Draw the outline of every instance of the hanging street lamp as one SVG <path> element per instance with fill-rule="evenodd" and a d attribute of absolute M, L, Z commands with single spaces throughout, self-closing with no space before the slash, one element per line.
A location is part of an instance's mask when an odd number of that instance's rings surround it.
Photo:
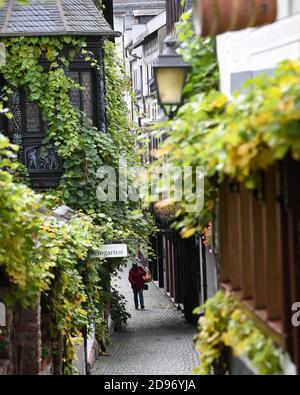
<path fill-rule="evenodd" d="M 187 77 L 189 66 L 176 51 L 178 44 L 176 38 L 172 36 L 165 39 L 163 53 L 158 57 L 157 61 L 153 66 L 154 77 L 156 85 L 159 105 L 161 106 L 165 114 L 169 119 L 173 119 L 182 103 L 183 99 L 183 92 Z"/>

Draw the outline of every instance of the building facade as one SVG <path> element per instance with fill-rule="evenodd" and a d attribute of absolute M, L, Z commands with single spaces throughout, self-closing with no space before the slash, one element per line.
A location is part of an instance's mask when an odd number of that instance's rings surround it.
<path fill-rule="evenodd" d="M 58 6 L 51 2 L 43 7 L 38 3 L 33 3 L 25 7 L 17 4 L 12 9 L 8 8 L 8 1 L 0 10 L 0 20 L 3 27 L 0 37 L 37 36 L 56 36 L 67 35 L 86 37 L 87 49 L 94 53 L 102 71 L 94 68 L 80 56 L 75 57 L 66 71 L 73 80 L 84 87 L 83 92 L 75 89 L 70 93 L 72 102 L 76 107 L 85 112 L 95 126 L 104 131 L 106 127 L 105 110 L 105 99 L 103 39 L 117 35 L 99 11 L 93 1 L 83 2 L 77 2 L 70 0 L 61 0 Z M 47 133 L 47 128 L 42 119 L 41 113 L 36 103 L 30 102 L 26 96 L 26 92 L 22 89 L 14 89 L 7 102 L 14 117 L 10 120 L 2 116 L 0 127 L 12 142 L 21 146 L 19 157 L 20 161 L 26 166 L 29 172 L 32 187 L 39 190 L 56 187 L 63 173 L 63 164 L 54 149 L 49 149 L 47 155 L 43 151 L 42 143 Z M 47 61 L 41 58 L 41 63 L 46 70 Z M 81 18 L 83 13 L 86 18 Z"/>
<path fill-rule="evenodd" d="M 132 78 L 132 89 L 135 96 L 135 100 L 131 110 L 131 114 L 132 120 L 138 124 L 142 128 L 150 126 L 159 121 L 160 113 L 157 101 L 156 92 L 153 75 L 153 65 L 157 58 L 161 54 L 163 47 L 163 42 L 166 36 L 166 12 L 163 11 L 148 22 L 142 32 L 128 48 L 130 67 Z"/>
<path fill-rule="evenodd" d="M 156 0 L 154 1 L 134 1 L 128 0 L 126 1 L 114 1 L 114 23 L 115 29 L 121 32 L 122 36 L 116 39 L 116 43 L 120 56 L 124 61 L 125 70 L 130 80 L 133 93 L 136 95 L 136 100 L 132 98 L 132 94 L 128 91 L 126 99 L 130 113 L 130 119 L 138 126 L 140 113 L 144 114 L 146 105 L 142 98 L 142 91 L 148 91 L 147 73 L 152 73 L 149 67 L 147 72 L 142 61 L 143 55 L 143 50 L 141 46 L 133 50 L 133 46 L 136 42 L 138 37 L 145 32 L 147 24 L 151 22 L 155 17 L 162 13 L 165 9 L 165 1 Z"/>
<path fill-rule="evenodd" d="M 232 291 L 243 301 L 248 310 L 252 312 L 258 326 L 262 327 L 275 341 L 289 353 L 292 361 L 286 361 L 284 367 L 286 373 L 294 373 L 300 369 L 300 328 L 293 327 L 291 321 L 291 305 L 300 300 L 300 250 L 299 237 L 300 211 L 299 162 L 287 157 L 267 171 L 262 172 L 258 190 L 251 193 L 237 184 L 224 183 L 220 191 L 220 224 L 219 228 L 221 279 L 223 287 Z M 241 90 L 244 82 L 262 73 L 271 74 L 282 60 L 299 59 L 300 53 L 300 3 L 296 0 L 277 0 L 277 20 L 273 23 L 262 27 L 250 28 L 234 32 L 228 32 L 217 36 L 217 48 L 220 71 L 220 88 L 229 98 L 237 89 Z M 241 363 L 234 363 L 234 371 L 249 371 L 246 366 L 242 367 Z M 230 230 L 235 229 L 234 235 Z"/>
<path fill-rule="evenodd" d="M 68 36 L 85 38 L 87 49 L 93 52 L 99 64 L 99 68 L 92 68 L 83 56 L 75 54 L 72 61 L 64 70 L 71 79 L 83 86 L 83 90 L 73 88 L 70 93 L 71 102 L 80 110 L 84 111 L 94 126 L 105 132 L 106 128 L 105 99 L 105 82 L 103 39 L 112 39 L 118 35 L 113 29 L 99 10 L 100 2 L 91 0 L 50 0 L 46 1 L 34 1 L 24 6 L 15 2 L 6 1 L 0 9 L 0 37 L 17 37 L 24 36 L 31 37 Z M 38 297 L 34 308 L 25 311 L 20 305 L 6 306 L 4 302 L 12 287 L 5 273 L 1 268 L 0 273 L 0 334 L 5 333 L 8 343 L 6 350 L 0 350 L 0 374 L 62 374 L 63 362 L 58 355 L 45 365 L 42 362 L 45 346 L 50 338 L 49 329 L 51 318 L 44 308 L 42 299 Z M 59 181 L 64 172 L 63 164 L 54 147 L 44 146 L 44 140 L 47 135 L 47 126 L 42 118 L 38 103 L 29 100 L 25 90 L 12 87 L 8 100 L 8 105 L 13 116 L 10 120 L 1 115 L 0 129 L 14 143 L 20 145 L 19 160 L 27 167 L 32 188 L 36 190 L 43 190 L 58 186 Z M 78 348 L 78 357 L 77 366 L 80 373 L 85 374 L 97 356 L 95 334 L 92 329 L 90 336 L 85 335 L 82 344 Z M 63 222 L 68 222 L 74 213 L 64 206 L 48 214 Z M 112 1 L 106 1 L 108 19 L 111 19 Z M 39 63 L 47 71 L 48 63 L 42 56 Z M 1 75 L 1 86 L 7 83 Z"/>
<path fill-rule="evenodd" d="M 246 310 L 258 327 L 286 351 L 286 358 L 283 362 L 283 374 L 292 374 L 299 373 L 300 359 L 300 329 L 291 324 L 292 304 L 300 301 L 300 258 L 299 233 L 300 215 L 299 162 L 287 157 L 260 175 L 260 181 L 256 190 L 250 191 L 237 183 L 227 180 L 219 188 L 217 222 L 212 226 L 213 244 L 211 250 L 203 244 L 202 236 L 198 235 L 184 241 L 170 229 L 168 222 L 159 216 L 158 220 L 162 229 L 153 244 L 158 254 L 152 264 L 153 275 L 159 286 L 163 287 L 170 297 L 183 308 L 187 319 L 192 320 L 191 307 L 201 303 L 214 294 L 218 287 L 231 291 L 243 304 Z M 220 72 L 220 90 L 229 97 L 237 90 L 241 89 L 244 82 L 261 73 L 271 74 L 280 62 L 287 59 L 299 59 L 300 51 L 300 7 L 298 1 L 277 0 L 277 21 L 265 26 L 224 33 L 217 36 L 217 53 Z M 166 33 L 171 34 L 181 13 L 180 2 L 169 0 L 166 5 Z M 247 358 L 231 358 L 229 365 L 231 374 L 255 374 L 255 370 Z M 157 146 L 152 141 L 150 149 Z"/>

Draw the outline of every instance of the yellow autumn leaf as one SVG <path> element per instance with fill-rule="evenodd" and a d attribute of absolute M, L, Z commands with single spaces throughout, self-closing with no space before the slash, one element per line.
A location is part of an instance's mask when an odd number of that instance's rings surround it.
<path fill-rule="evenodd" d="M 300 116 L 300 110 L 299 110 L 292 108 L 290 112 L 288 113 L 282 114 L 281 124 L 286 123 L 295 120 L 299 120 Z"/>
<path fill-rule="evenodd" d="M 169 145 L 164 145 L 162 148 L 155 150 L 152 151 L 152 155 L 157 158 L 158 158 L 170 152 L 171 146 Z"/>
<path fill-rule="evenodd" d="M 264 125 L 269 122 L 272 117 L 272 113 L 270 112 L 264 112 L 260 114 L 256 117 L 256 123 L 259 127 L 259 125 Z"/>
<path fill-rule="evenodd" d="M 251 144 L 250 143 L 246 143 L 244 144 L 243 144 L 239 147 L 237 153 L 238 151 L 238 155 L 243 156 L 248 153 L 251 148 Z"/>
<path fill-rule="evenodd" d="M 269 90 L 269 94 L 273 99 L 277 99 L 279 100 L 281 98 L 282 94 L 278 88 L 279 87 L 271 87 Z"/>
<path fill-rule="evenodd" d="M 226 346 L 229 346 L 230 344 L 230 334 L 227 332 L 226 332 L 222 335 L 221 339 Z"/>
<path fill-rule="evenodd" d="M 288 76 L 282 77 L 279 81 L 280 88 L 281 87 L 285 85 L 290 84 L 299 83 L 299 77 L 290 75 L 286 75 Z"/>
<path fill-rule="evenodd" d="M 208 210 L 213 210 L 214 206 L 214 202 L 215 201 L 211 200 L 207 202 L 207 206 Z"/>
<path fill-rule="evenodd" d="M 176 149 L 173 151 L 173 155 L 175 159 L 180 159 L 182 156 L 182 150 L 180 149 Z"/>
<path fill-rule="evenodd" d="M 188 238 L 194 235 L 197 231 L 197 229 L 195 228 L 190 228 L 185 230 L 181 230 L 183 231 L 181 233 L 182 237 L 187 239 Z"/>
<path fill-rule="evenodd" d="M 300 74 L 300 62 L 298 61 L 292 61 L 291 63 L 290 61 L 290 66 L 292 70 L 293 70 L 297 73 Z"/>
<path fill-rule="evenodd" d="M 224 106 L 227 102 L 227 97 L 223 95 L 220 95 L 217 99 L 213 101 L 212 105 L 213 107 L 220 108 Z"/>
<path fill-rule="evenodd" d="M 240 167 L 244 167 L 249 165 L 249 164 L 252 160 L 255 155 L 255 152 L 251 150 L 249 151 L 239 158 L 238 162 L 238 166 Z"/>
<path fill-rule="evenodd" d="M 279 108 L 283 111 L 292 111 L 295 107 L 295 96 L 291 96 L 293 97 L 289 97 L 285 102 L 281 102 L 279 106 Z"/>
<path fill-rule="evenodd" d="M 292 157 L 296 160 L 300 160 L 300 147 L 296 147 L 298 148 L 296 150 L 293 146 L 292 151 Z"/>
<path fill-rule="evenodd" d="M 257 166 L 264 169 L 268 168 L 268 167 L 274 160 L 274 152 L 271 150 L 265 150 L 257 156 L 256 159 Z"/>
<path fill-rule="evenodd" d="M 244 343 L 244 342 L 240 342 L 236 344 L 234 348 L 234 352 L 235 356 L 242 356 L 244 353 L 245 355 L 246 347 Z"/>

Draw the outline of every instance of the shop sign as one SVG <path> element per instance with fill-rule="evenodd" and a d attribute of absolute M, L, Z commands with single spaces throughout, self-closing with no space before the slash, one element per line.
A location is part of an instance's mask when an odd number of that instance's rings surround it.
<path fill-rule="evenodd" d="M 123 258 L 128 256 L 128 249 L 126 244 L 105 244 L 100 248 L 96 250 L 94 250 L 90 257 L 91 259 L 108 258 Z"/>

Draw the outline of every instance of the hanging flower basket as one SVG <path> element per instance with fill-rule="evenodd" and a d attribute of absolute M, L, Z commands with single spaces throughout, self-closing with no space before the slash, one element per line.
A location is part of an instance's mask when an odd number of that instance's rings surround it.
<path fill-rule="evenodd" d="M 197 33 L 202 36 L 213 36 L 230 31 L 234 31 L 252 27 L 260 26 L 272 23 L 276 20 L 277 14 L 277 0 L 195 0 L 195 25 Z"/>

